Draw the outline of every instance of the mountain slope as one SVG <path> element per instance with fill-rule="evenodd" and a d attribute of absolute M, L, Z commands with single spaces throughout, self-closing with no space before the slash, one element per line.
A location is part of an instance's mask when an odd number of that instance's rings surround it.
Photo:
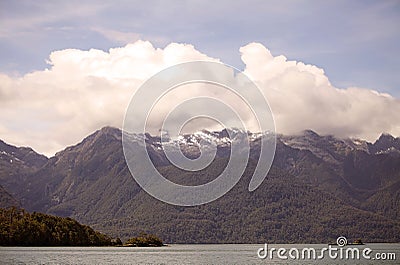
<path fill-rule="evenodd" d="M 0 185 L 0 208 L 7 208 L 12 206 L 19 207 L 20 205 L 20 203 L 10 194 L 5 190 L 3 186 Z"/>
<path fill-rule="evenodd" d="M 21 194 L 24 194 L 29 187 L 29 183 L 32 179 L 32 174 L 45 165 L 48 160 L 48 158 L 35 152 L 35 151 L 27 147 L 17 147 L 7 144 L 0 140 L 0 183 L 6 191 L 15 198 L 19 199 Z"/>
<path fill-rule="evenodd" d="M 253 192 L 248 192 L 247 187 L 257 161 L 259 143 L 257 134 L 250 135 L 251 147 L 251 158 L 245 173 L 237 185 L 228 193 L 212 203 L 195 207 L 180 207 L 168 205 L 151 197 L 140 188 L 130 175 L 123 156 L 120 130 L 108 126 L 83 139 L 81 143 L 67 148 L 46 161 L 42 166 L 27 171 L 23 178 L 18 180 L 19 192 L 17 197 L 26 209 L 75 218 L 113 236 L 128 238 L 142 231 L 161 235 L 166 242 L 183 243 L 242 242 L 318 242 L 334 240 L 338 235 L 346 235 L 350 238 L 362 238 L 367 241 L 382 241 L 389 242 L 400 241 L 400 225 L 398 208 L 400 160 L 396 137 L 386 142 L 387 134 L 383 136 L 374 143 L 349 139 L 339 139 L 332 136 L 321 136 L 311 131 L 295 136 L 278 136 L 276 154 L 272 169 L 260 187 Z M 201 132 L 172 140 L 177 141 L 184 154 L 193 158 L 198 157 L 199 143 L 210 144 L 213 140 L 217 146 L 217 156 L 211 165 L 202 171 L 191 173 L 180 170 L 169 164 L 162 150 L 160 138 L 147 135 L 134 135 L 139 140 L 145 138 L 147 150 L 158 170 L 169 180 L 190 186 L 206 182 L 216 177 L 224 168 L 230 152 L 230 141 L 225 130 L 220 132 Z M 3 174 L 0 178 L 2 183 L 10 183 L 10 178 Z"/>

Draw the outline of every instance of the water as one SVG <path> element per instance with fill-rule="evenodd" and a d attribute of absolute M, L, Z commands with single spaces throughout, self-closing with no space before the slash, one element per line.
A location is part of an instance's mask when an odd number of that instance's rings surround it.
<path fill-rule="evenodd" d="M 110 247 L 0 247 L 0 264 L 145 264 L 149 265 L 192 264 L 302 264 L 400 264 L 400 244 L 368 244 L 364 246 L 357 246 L 361 250 L 367 248 L 372 249 L 371 257 L 378 253 L 396 253 L 396 260 L 390 260 L 382 261 L 361 259 L 359 260 L 349 260 L 329 259 L 328 253 L 323 260 L 314 261 L 310 260 L 282 260 L 278 258 L 276 253 L 274 253 L 273 259 L 259 259 L 256 251 L 264 245 L 220 244 L 222 245 L 171 245 L 166 247 L 156 248 L 132 248 Z M 327 245 L 293 245 L 267 245 L 270 250 L 272 247 L 289 249 L 297 247 L 300 251 L 304 248 L 314 247 L 319 254 L 321 249 Z"/>

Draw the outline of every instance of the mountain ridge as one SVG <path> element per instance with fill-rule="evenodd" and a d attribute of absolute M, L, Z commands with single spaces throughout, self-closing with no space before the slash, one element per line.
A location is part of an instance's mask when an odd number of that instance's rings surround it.
<path fill-rule="evenodd" d="M 399 220 L 400 158 L 397 151 L 397 138 L 383 135 L 374 144 L 359 140 L 341 139 L 331 136 L 321 136 L 309 130 L 300 135 L 292 136 L 277 135 L 277 147 L 272 169 L 260 187 L 255 192 L 248 192 L 247 186 L 257 161 L 259 142 L 256 134 L 251 135 L 251 155 L 248 167 L 238 184 L 228 193 L 216 201 L 203 206 L 185 208 L 167 205 L 151 197 L 139 187 L 130 175 L 123 156 L 120 130 L 112 127 L 105 127 L 82 139 L 80 143 L 66 148 L 47 160 L 42 167 L 28 167 L 16 181 L 6 173 L 0 174 L 1 185 L 21 202 L 22 206 L 30 211 L 37 211 L 74 218 L 110 235 L 127 238 L 142 231 L 157 234 L 170 243 L 225 243 L 261 242 L 264 238 L 276 242 L 317 242 L 332 240 L 338 232 L 372 241 L 400 242 Z M 140 135 L 146 138 L 146 147 L 160 172 L 174 182 L 190 185 L 210 180 L 223 169 L 229 156 L 229 142 L 225 139 L 218 146 L 217 159 L 204 171 L 190 174 L 174 167 L 168 163 L 160 147 L 161 138 L 149 135 Z M 195 152 L 193 146 L 209 137 L 226 137 L 226 131 L 184 136 L 179 147 Z M 248 231 L 243 230 L 238 220 L 249 224 Z M 293 236 L 301 230 L 306 234 Z M 333 227 L 331 233 L 327 229 L 328 225 Z M 375 229 L 371 227 L 378 227 L 383 236 Z M 302 208 L 306 213 L 297 210 Z M 336 218 L 338 223 L 332 223 Z"/>

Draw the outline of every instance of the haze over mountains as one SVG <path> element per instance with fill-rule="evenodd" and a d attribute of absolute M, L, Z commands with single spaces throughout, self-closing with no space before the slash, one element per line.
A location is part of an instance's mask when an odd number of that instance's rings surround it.
<path fill-rule="evenodd" d="M 276 155 L 270 172 L 259 188 L 252 192 L 248 192 L 248 185 L 256 164 L 260 139 L 258 134 L 250 134 L 251 154 L 247 169 L 237 185 L 220 199 L 205 205 L 190 207 L 172 206 L 156 200 L 141 189 L 130 175 L 123 155 L 120 129 L 105 127 L 86 137 L 81 143 L 69 147 L 50 158 L 36 153 L 31 148 L 18 148 L 0 141 L 0 201 L 2 207 L 18 204 L 27 210 L 72 217 L 114 237 L 128 238 L 142 232 L 157 234 L 167 243 L 205 243 L 326 242 L 335 240 L 341 234 L 351 239 L 359 238 L 371 242 L 400 242 L 400 139 L 384 133 L 374 144 L 360 140 L 340 139 L 333 136 L 321 136 L 312 131 L 304 131 L 302 135 L 292 136 L 278 135 Z M 197 185 L 214 179 L 224 168 L 229 157 L 230 143 L 226 130 L 219 132 L 204 131 L 180 138 L 179 144 L 185 155 L 194 159 L 199 153 L 198 144 L 217 144 L 217 155 L 212 164 L 199 172 L 186 172 L 170 165 L 163 152 L 159 138 L 148 135 L 136 135 L 139 139 L 146 136 L 146 146 L 152 160 L 159 171 L 167 178 L 177 183 L 188 185 Z"/>

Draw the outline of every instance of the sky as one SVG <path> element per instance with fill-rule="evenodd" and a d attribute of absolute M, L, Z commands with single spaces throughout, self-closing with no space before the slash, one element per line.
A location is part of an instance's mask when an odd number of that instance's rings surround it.
<path fill-rule="evenodd" d="M 400 1 L 0 1 L 0 139 L 15 145 L 29 146 L 49 156 L 69 145 L 79 142 L 82 138 L 105 125 L 121 127 L 124 112 L 132 95 L 145 80 L 166 67 L 178 63 L 193 60 L 213 60 L 229 64 L 242 70 L 256 83 L 267 97 L 273 111 L 278 132 L 293 133 L 305 129 L 312 129 L 322 134 L 332 134 L 342 137 L 358 137 L 372 141 L 384 131 L 400 137 L 400 80 L 398 76 L 400 69 L 400 36 L 398 28 L 400 24 Z"/>

